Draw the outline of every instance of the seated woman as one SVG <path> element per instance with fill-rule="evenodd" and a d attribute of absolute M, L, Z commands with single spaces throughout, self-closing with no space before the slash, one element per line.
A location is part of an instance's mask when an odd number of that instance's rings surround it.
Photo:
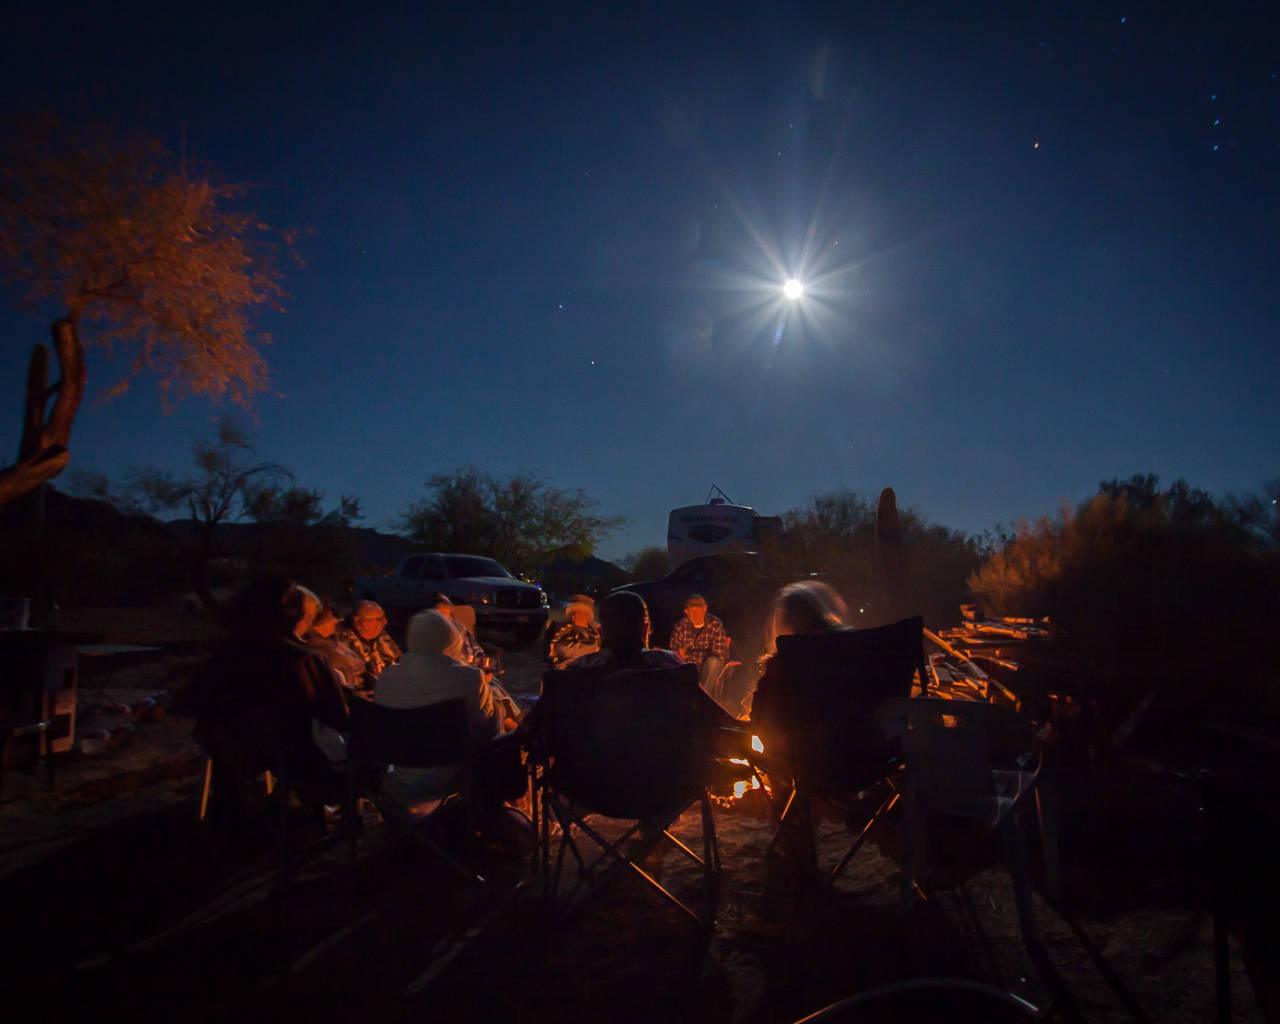
<path fill-rule="evenodd" d="M 498 749 L 507 757 L 513 754 L 519 767 L 519 748 L 511 742 L 495 749 L 494 742 L 506 732 L 504 712 L 481 670 L 462 661 L 463 651 L 462 633 L 450 618 L 431 609 L 414 615 L 408 623 L 408 650 L 399 663 L 388 667 L 377 680 L 373 702 L 392 708 L 411 708 L 427 706 L 458 697 L 465 697 L 470 734 L 478 749 L 477 782 L 484 793 Z M 393 769 L 383 783 L 395 797 L 404 798 L 447 795 L 457 773 L 450 768 Z"/>
<path fill-rule="evenodd" d="M 338 639 L 358 655 L 364 663 L 364 670 L 358 679 L 352 683 L 353 689 L 367 698 L 374 689 L 376 681 L 386 667 L 400 660 L 402 651 L 386 631 L 387 617 L 381 606 L 375 602 L 366 600 L 359 603 L 351 616 L 351 625 L 341 627 L 338 631 Z"/>
<path fill-rule="evenodd" d="M 345 688 L 352 689 L 363 676 L 366 669 L 364 660 L 336 635 L 340 622 L 338 617 L 328 606 L 321 606 L 316 615 L 315 620 L 304 638 L 309 648 L 326 660 Z"/>
<path fill-rule="evenodd" d="M 567 622 L 553 635 L 550 643 L 548 660 L 551 667 L 557 669 L 564 668 L 576 658 L 599 651 L 601 647 L 601 632 L 594 620 L 594 602 L 582 595 L 574 595 L 566 605 Z"/>
<path fill-rule="evenodd" d="M 771 717 L 776 716 L 785 684 L 776 656 L 776 638 L 785 635 L 810 635 L 850 630 L 847 606 L 838 593 L 828 585 L 815 580 L 806 580 L 785 585 L 775 597 L 765 656 L 761 658 L 762 669 L 751 704 L 749 717 L 753 726 L 768 730 Z"/>

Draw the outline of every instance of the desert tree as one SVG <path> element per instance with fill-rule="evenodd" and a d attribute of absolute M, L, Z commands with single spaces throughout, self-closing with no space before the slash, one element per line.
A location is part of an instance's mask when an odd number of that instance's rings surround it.
<path fill-rule="evenodd" d="M 60 473 L 68 462 L 72 427 L 87 386 L 86 345 L 127 354 L 127 366 L 106 393 L 120 394 L 143 371 L 156 374 L 166 399 L 195 393 L 243 402 L 266 381 L 267 367 L 258 349 L 269 339 L 251 332 L 250 315 L 262 307 L 277 307 L 283 296 L 274 255 L 289 238 L 274 239 L 254 215 L 228 207 L 244 188 L 216 183 L 209 172 L 172 155 L 155 139 L 139 134 L 121 136 L 103 128 L 77 129 L 49 116 L 17 123 L 7 138 L 0 173 L 0 272 L 22 289 L 24 304 L 52 312 L 52 350 L 61 378 L 49 386 L 50 354 L 45 346 L 37 344 L 30 361 L 22 438 L 16 464 L 0 470 L 0 505 Z"/>
<path fill-rule="evenodd" d="M 247 517 L 261 524 L 275 524 L 301 528 L 318 527 L 348 527 L 363 517 L 360 500 L 352 494 L 342 494 L 336 507 L 324 511 L 324 492 L 317 489 L 294 485 L 284 486 L 277 482 L 265 482 L 251 485 L 247 490 L 244 504 Z"/>
<path fill-rule="evenodd" d="M 208 569 L 215 552 L 215 541 L 219 525 L 251 517 L 255 509 L 261 507 L 263 493 L 292 483 L 292 471 L 280 464 L 260 459 L 249 434 L 229 417 L 220 417 L 213 437 L 195 441 L 192 448 L 192 470 L 184 474 L 162 469 L 130 467 L 123 489 L 113 499 L 124 510 L 152 514 L 185 512 L 196 528 L 195 542 L 189 552 L 192 585 L 203 603 L 216 611 L 220 607 L 211 590 Z"/>
<path fill-rule="evenodd" d="M 654 579 L 664 576 L 671 568 L 667 548 L 658 546 L 647 546 L 628 554 L 622 559 L 621 564 L 631 581 L 641 581 Z"/>
<path fill-rule="evenodd" d="M 433 550 L 489 554 L 518 574 L 560 557 L 580 560 L 592 554 L 600 540 L 624 522 L 622 518 L 599 515 L 599 502 L 581 490 L 564 490 L 552 486 L 532 473 L 522 472 L 500 479 L 467 465 L 450 472 L 433 474 L 428 480 L 429 497 L 405 504 L 396 525 L 399 531 L 416 544 Z"/>

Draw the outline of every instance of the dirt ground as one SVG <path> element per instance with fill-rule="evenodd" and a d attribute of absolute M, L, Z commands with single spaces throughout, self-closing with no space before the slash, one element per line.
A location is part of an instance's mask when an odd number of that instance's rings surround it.
<path fill-rule="evenodd" d="M 924 879 L 931 898 L 902 919 L 897 912 L 896 827 L 878 827 L 832 890 L 814 890 L 765 853 L 772 823 L 757 795 L 716 808 L 716 824 L 724 866 L 715 927 L 708 935 L 631 878 L 623 880 L 566 923 L 548 928 L 523 858 L 506 842 L 470 852 L 488 884 L 470 888 L 427 853 L 368 818 L 354 864 L 342 844 L 322 842 L 286 890 L 276 885 L 276 845 L 265 815 L 257 832 L 231 845 L 196 821 L 203 759 L 191 739 L 189 719 L 170 713 L 136 721 L 125 710 L 160 690 L 179 691 L 197 655 L 170 651 L 101 675 L 81 692 L 83 728 L 134 725 L 123 745 L 61 765 L 52 787 L 41 772 L 8 771 L 0 811 L 0 904 L 11 949 L 0 975 L 14 1019 L 78 1019 L 114 1016 L 186 1021 L 291 1016 L 310 1021 L 457 1019 L 791 1022 L 837 999 L 896 981 L 935 976 L 973 978 L 1015 992 L 1061 1021 L 1203 1021 L 1216 1019 L 1211 920 L 1195 788 L 1165 776 L 1077 772 L 1064 816 L 1064 898 L 1051 907 L 1036 872 L 1038 943 L 1022 940 L 1000 846 L 957 835 L 952 856 Z M 1265 1020 L 1234 939 L 1230 944 L 1232 1020 Z M 515 693 L 536 692 L 538 665 L 534 652 L 506 657 L 506 685 Z M 697 871 L 673 853 L 661 861 L 662 880 L 678 893 L 697 894 Z M 850 838 L 843 820 L 825 820 L 819 827 L 821 857 L 833 864 Z M 694 844 L 698 815 L 689 813 L 676 832 Z"/>

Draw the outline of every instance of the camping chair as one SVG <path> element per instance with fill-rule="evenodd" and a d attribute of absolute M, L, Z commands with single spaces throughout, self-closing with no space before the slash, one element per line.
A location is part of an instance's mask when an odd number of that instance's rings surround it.
<path fill-rule="evenodd" d="M 988 833 L 998 828 L 1004 839 L 1021 927 L 1026 940 L 1034 936 L 1023 819 L 1029 794 L 1035 794 L 1034 803 L 1039 812 L 1037 787 L 1040 771 L 1040 756 L 1029 723 L 1009 707 L 974 701 L 920 698 L 889 701 L 877 713 L 886 735 L 901 737 L 905 756 L 904 805 L 900 883 L 900 910 L 906 912 L 916 887 L 914 882 L 925 858 L 928 818 L 934 814 L 973 820 Z M 1056 835 L 1039 814 L 1051 889 L 1056 890 Z"/>
<path fill-rule="evenodd" d="M 356 821 L 358 796 L 369 795 L 385 821 L 408 832 L 472 884 L 484 884 L 484 878 L 458 861 L 445 847 L 435 828 L 445 823 L 444 810 L 464 812 L 467 836 L 475 833 L 475 801 L 472 791 L 472 744 L 469 733 L 465 697 L 417 708 L 391 708 L 365 701 L 353 702 L 350 709 L 347 821 Z M 406 801 L 383 788 L 389 765 L 399 768 L 457 768 L 453 784 L 432 795 Z M 357 856 L 358 833 L 353 827 L 349 835 L 351 860 Z"/>
<path fill-rule="evenodd" d="M 832 885 L 864 842 L 871 827 L 893 807 L 899 797 L 892 780 L 898 768 L 896 741 L 886 739 L 876 726 L 875 709 L 885 700 L 909 695 L 914 675 L 925 679 L 921 617 L 915 617 L 885 627 L 811 635 L 778 636 L 775 666 L 768 668 L 754 700 L 752 729 L 763 739 L 763 760 L 759 762 L 770 782 L 771 801 L 786 797 L 780 812 L 775 806 L 776 828 L 769 847 L 785 839 L 805 873 L 818 874 L 813 825 L 813 802 L 818 799 L 841 810 L 852 827 L 858 819 L 852 796 L 874 788 L 885 791 L 877 809 L 871 813 L 835 868 L 825 876 L 826 885 Z"/>
<path fill-rule="evenodd" d="M 708 789 L 714 764 L 702 743 L 699 702 L 706 699 L 699 689 L 697 666 L 684 665 L 668 669 L 626 671 L 556 670 L 545 673 L 536 733 L 531 740 L 536 784 L 541 796 L 541 860 L 544 900 L 566 918 L 622 871 L 634 872 L 663 897 L 705 927 L 712 924 L 719 863 Z M 667 841 L 702 868 L 705 907 L 702 916 L 666 888 L 640 862 Z M 701 857 L 669 832 L 669 828 L 694 802 L 701 807 L 702 853 Z M 619 838 L 608 839 L 595 818 L 622 819 L 629 823 Z M 561 896 L 566 853 L 576 862 L 578 880 Z M 553 874 L 551 856 L 551 819 L 559 826 L 559 841 Z"/>

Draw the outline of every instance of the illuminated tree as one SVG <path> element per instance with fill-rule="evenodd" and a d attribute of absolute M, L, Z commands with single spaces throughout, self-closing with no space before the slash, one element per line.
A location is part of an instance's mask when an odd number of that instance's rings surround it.
<path fill-rule="evenodd" d="M 229 211 L 225 204 L 244 190 L 214 183 L 208 175 L 173 157 L 155 140 L 139 134 L 122 138 L 102 129 L 78 131 L 50 118 L 20 124 L 10 137 L 0 170 L 0 271 L 21 285 L 27 305 L 53 309 L 52 348 L 62 377 L 50 388 L 47 383 L 49 352 L 36 345 L 28 378 L 23 435 L 17 463 L 0 471 L 0 505 L 61 472 L 68 462 L 71 430 L 86 387 L 85 345 L 126 350 L 129 366 L 107 394 L 120 394 L 143 370 L 157 374 L 165 396 L 193 394 L 228 397 L 242 403 L 265 382 L 267 370 L 258 348 L 269 339 L 251 334 L 249 314 L 260 306 L 274 306 L 283 296 L 265 227 L 252 214 Z"/>

